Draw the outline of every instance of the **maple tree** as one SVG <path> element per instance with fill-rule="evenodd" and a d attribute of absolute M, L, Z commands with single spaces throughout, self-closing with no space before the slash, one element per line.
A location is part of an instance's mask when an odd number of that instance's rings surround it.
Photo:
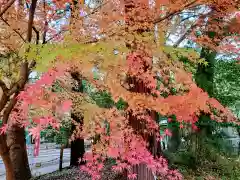
<path fill-rule="evenodd" d="M 31 44 L 45 44 L 48 42 L 57 38 L 57 33 L 55 27 L 51 27 L 51 22 L 56 20 L 61 17 L 57 12 L 65 7 L 65 5 L 61 3 L 56 6 L 52 6 L 52 3 L 48 4 L 45 0 L 41 1 L 34 0 L 28 1 L 18 0 L 20 1 L 13 0 L 9 1 L 1 1 L 0 12 L 0 19 L 1 27 L 0 31 L 1 37 L 0 41 L 1 43 L 1 58 L 0 81 L 1 92 L 0 99 L 0 107 L 2 124 L 1 124 L 0 147 L 0 154 L 6 167 L 6 179 L 28 179 L 32 176 L 29 167 L 25 141 L 24 126 L 18 124 L 24 124 L 25 120 L 24 119 L 18 123 L 14 122 L 14 120 L 9 117 L 11 113 L 14 114 L 16 110 L 16 105 L 18 101 L 18 96 L 28 82 L 29 80 L 29 76 L 36 66 L 36 61 L 34 57 L 22 55 L 25 52 L 30 52 Z M 64 3 L 68 1 L 63 1 Z"/>
<path fill-rule="evenodd" d="M 59 33 L 53 28 L 48 30 L 57 36 L 56 43 L 39 45 L 39 34 L 36 32 L 36 45 L 32 45 L 21 55 L 28 60 L 34 59 L 37 69 L 43 71 L 40 79 L 33 84 L 25 85 L 27 80 L 15 95 L 15 104 L 10 117 L 12 124 L 28 127 L 30 132 L 36 140 L 35 152 L 38 152 L 40 132 L 50 125 L 58 129 L 65 112 L 71 109 L 84 116 L 83 125 L 78 125 L 71 138 L 73 140 L 77 138 L 95 139 L 92 148 L 92 153 L 85 153 L 86 166 L 81 167 L 91 174 L 93 179 L 99 179 L 105 160 L 109 157 L 116 159 L 116 164 L 112 169 L 120 172 L 128 170 L 128 177 L 134 179 L 137 175 L 133 170 L 132 166 L 143 163 L 156 174 L 165 179 L 183 179 L 178 171 L 168 169 L 167 161 L 157 153 L 157 143 L 162 137 L 159 133 L 159 126 L 155 118 L 156 111 L 164 116 L 175 115 L 182 128 L 190 126 L 195 130 L 199 115 L 203 112 L 210 115 L 212 119 L 220 122 L 224 121 L 237 123 L 236 119 L 228 109 L 223 107 L 216 99 L 212 98 L 195 84 L 190 71 L 179 59 L 186 58 L 193 64 L 204 61 L 196 52 L 186 49 L 179 49 L 164 45 L 164 38 L 171 25 L 172 18 L 178 14 L 184 13 L 184 10 L 193 9 L 200 6 L 207 6 L 211 11 L 206 14 L 198 14 L 199 18 L 191 29 L 190 37 L 200 45 L 216 51 L 225 51 L 236 52 L 237 47 L 225 43 L 219 47 L 219 42 L 226 33 L 220 24 L 230 24 L 233 31 L 237 23 L 231 24 L 230 17 L 239 9 L 239 3 L 235 1 L 207 1 L 201 0 L 189 1 L 185 0 L 167 1 L 155 1 L 151 6 L 147 0 L 125 0 L 121 1 L 105 1 L 94 11 L 90 11 L 91 16 L 79 16 L 79 10 L 89 11 L 79 0 L 79 6 L 75 9 L 77 14 L 70 19 L 69 34 L 62 35 L 62 31 L 67 31 L 65 26 Z M 73 92 L 68 82 L 75 71 L 80 79 L 85 79 L 98 89 L 108 91 L 112 96 L 115 103 L 122 99 L 128 105 L 123 109 L 100 107 L 90 101 L 87 94 L 83 92 Z M 52 92 L 51 87 L 57 78 L 61 83 L 64 92 Z M 98 79 L 94 78 L 91 69 L 95 65 L 103 75 Z M 196 30 L 203 32 L 217 32 L 217 36 L 213 38 L 197 34 Z M 54 8 L 61 9 L 67 1 L 53 1 Z M 37 20 L 34 25 L 46 28 L 46 21 Z M 11 124 L 3 122 L 2 131 L 8 132 Z M 31 34 L 33 27 L 32 21 L 27 31 Z M 164 135 L 171 135 L 170 131 L 166 130 Z M 206 26 L 204 21 L 205 17 L 209 19 Z M 153 139 L 154 143 L 149 143 L 149 138 Z M 33 9 L 34 0 L 29 9 Z M 26 41 L 31 42 L 29 36 Z M 5 7 L 12 6 L 7 3 Z M 154 32 L 154 26 L 158 28 Z M 240 16 L 236 16 L 237 21 Z"/>

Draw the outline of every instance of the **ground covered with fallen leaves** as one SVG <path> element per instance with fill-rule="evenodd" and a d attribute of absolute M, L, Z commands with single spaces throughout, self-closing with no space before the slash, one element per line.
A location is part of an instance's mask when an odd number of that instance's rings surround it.
<path fill-rule="evenodd" d="M 60 171 L 58 171 L 48 174 L 37 177 L 32 178 L 32 180 L 92 180 L 92 179 L 87 173 L 82 171 L 78 168 L 67 168 Z M 122 176 L 124 175 L 117 174 L 111 171 L 110 168 L 105 168 L 103 172 L 103 176 L 102 176 L 101 180 L 126 180 L 126 178 Z"/>

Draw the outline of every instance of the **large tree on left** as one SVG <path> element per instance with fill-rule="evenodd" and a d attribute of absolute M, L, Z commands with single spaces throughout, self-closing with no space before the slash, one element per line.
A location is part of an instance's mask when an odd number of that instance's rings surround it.
<path fill-rule="evenodd" d="M 0 107 L 2 122 L 2 133 L 0 137 L 0 154 L 3 160 L 6 170 L 6 179 L 9 180 L 22 179 L 26 179 L 26 180 L 31 178 L 31 172 L 29 166 L 26 148 L 25 135 L 24 128 L 20 127 L 9 118 L 11 111 L 13 111 L 15 105 L 17 101 L 17 97 L 20 92 L 24 87 L 28 80 L 29 74 L 35 63 L 29 64 L 28 60 L 20 59 L 16 56 L 12 56 L 14 53 L 16 47 L 13 47 L 14 41 L 11 45 L 11 40 L 15 40 L 11 36 L 17 34 L 25 43 L 30 43 L 32 39 L 32 32 L 34 17 L 36 6 L 37 0 L 32 0 L 31 5 L 29 13 L 26 38 L 15 28 L 11 24 L 11 20 L 7 18 L 13 12 L 14 0 L 11 0 L 2 7 L 0 14 L 2 23 L 12 28 L 12 29 L 15 34 L 7 33 L 6 35 L 10 35 L 9 39 L 5 36 L 4 39 L 6 43 L 2 42 L 2 50 L 7 51 L 8 57 L 5 56 L 5 61 L 10 63 L 12 61 L 16 63 L 14 67 L 15 73 L 11 67 L 1 69 L 1 75 L 0 84 L 2 92 L 1 91 Z M 6 26 L 2 26 L 1 30 L 4 34 L 8 28 L 2 29 Z M 20 2 L 18 8 L 22 8 L 22 2 Z M 4 134 L 3 132 L 6 127 L 6 131 Z M 3 67 L 6 65 L 3 63 Z"/>
<path fill-rule="evenodd" d="M 63 4 L 60 0 L 58 6 L 53 6 L 45 2 L 45 0 L 37 1 L 39 0 L 10 0 L 0 4 L 0 49 L 1 53 L 0 70 L 0 116 L 1 121 L 0 128 L 0 155 L 4 163 L 6 170 L 6 180 L 27 180 L 31 178 L 31 173 L 28 160 L 25 137 L 25 132 L 23 123 L 15 120 L 11 116 L 14 111 L 18 111 L 17 108 L 18 96 L 28 82 L 30 73 L 33 71 L 37 64 L 34 56 L 29 54 L 34 44 L 45 44 L 49 41 L 54 39 L 56 35 L 53 36 L 47 39 L 47 34 L 57 34 L 48 25 L 50 21 L 55 21 L 54 16 L 61 17 L 57 11 L 66 1 Z M 20 51 L 24 52 L 22 57 Z M 49 14 L 50 10 L 53 14 Z"/>

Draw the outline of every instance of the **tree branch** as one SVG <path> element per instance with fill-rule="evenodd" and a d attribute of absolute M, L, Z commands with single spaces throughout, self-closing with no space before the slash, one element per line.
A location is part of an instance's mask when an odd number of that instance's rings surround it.
<path fill-rule="evenodd" d="M 17 102 L 17 97 L 20 91 L 24 89 L 24 87 L 28 80 L 29 72 L 29 63 L 26 61 L 21 64 L 20 72 L 20 76 L 19 80 L 15 83 L 14 83 L 10 89 L 6 89 L 6 85 L 2 82 L 0 81 L 1 88 L 2 88 L 4 92 L 0 100 L 0 111 L 1 113 L 4 108 L 3 117 L 3 122 L 4 124 L 7 123 L 10 114 L 12 110 Z M 37 0 L 32 0 L 32 1 L 29 13 L 28 25 L 27 38 L 27 42 L 29 42 L 30 44 L 32 37 L 32 31 L 33 29 L 36 33 L 37 37 L 37 42 L 38 44 L 39 37 L 39 33 L 36 28 L 33 27 L 34 17 L 36 7 L 37 3 Z M 14 95 L 10 100 L 10 98 L 14 93 Z"/>
<path fill-rule="evenodd" d="M 21 39 L 25 42 L 26 42 L 24 38 L 21 33 L 16 30 L 17 29 L 11 29 L 17 34 L 18 34 Z M 2 21 L 10 27 L 12 26 L 6 21 L 8 20 L 5 20 L 2 16 L 0 17 Z"/>
<path fill-rule="evenodd" d="M 47 32 L 48 22 L 46 16 L 47 16 L 46 11 L 46 0 L 44 0 L 43 4 L 44 14 L 44 31 L 42 37 L 42 44 L 45 44 L 46 42 L 46 36 Z"/>
<path fill-rule="evenodd" d="M 6 93 L 3 93 L 3 94 L 0 100 L 0 113 L 1 113 L 7 103 L 9 99 L 9 95 L 8 97 Z"/>
<path fill-rule="evenodd" d="M 36 27 L 32 25 L 32 28 L 36 34 L 36 44 L 39 44 L 40 37 L 39 32 L 36 28 Z M 26 3 L 27 8 L 29 8 L 29 6 L 27 2 Z M 30 9 L 30 11 L 31 11 L 31 10 Z M 35 10 L 34 11 L 35 13 Z"/>
<path fill-rule="evenodd" d="M 64 30 L 66 29 L 62 30 L 64 29 L 61 30 L 50 38 L 49 39 L 44 41 L 43 44 L 45 44 L 57 37 L 59 35 L 69 30 Z"/>
<path fill-rule="evenodd" d="M 195 15 L 189 16 L 187 17 L 182 19 L 180 23 L 180 24 L 185 21 L 191 18 L 197 17 L 201 15 L 197 14 L 193 14 Z"/>
<path fill-rule="evenodd" d="M 192 15 L 187 17 L 183 19 L 182 19 L 178 25 L 179 25 L 185 21 L 191 18 L 199 16 L 200 15 Z M 171 34 L 171 30 L 168 34 L 166 39 L 170 39 L 169 38 Z M 178 46 L 178 45 L 177 44 L 177 46 Z M 175 47 L 175 46 L 174 45 L 174 47 Z"/>
<path fill-rule="evenodd" d="M 26 83 L 27 83 L 29 74 L 28 62 L 24 62 L 21 64 L 20 73 L 20 77 L 18 81 L 12 85 L 12 87 L 5 93 L 4 91 L 2 98 L 1 96 L 0 105 L 0 110 L 1 114 L 3 109 L 4 109 L 3 116 L 3 123 L 5 124 L 8 122 L 9 116 L 12 110 L 17 102 L 17 97 L 19 93 L 19 92 L 23 90 Z M 14 95 L 10 100 L 10 98 L 14 93 Z"/>
<path fill-rule="evenodd" d="M 158 18 L 153 21 L 155 23 L 153 24 L 159 23 L 171 17 L 180 12 L 185 8 L 188 8 L 193 5 L 198 1 L 196 0 L 193 1 L 187 4 L 182 8 L 174 11 L 170 13 L 163 17 Z"/>
<path fill-rule="evenodd" d="M 25 63 L 22 63 L 20 71 L 20 78 L 11 88 L 8 92 L 7 95 L 10 96 L 19 91 L 23 90 L 24 86 L 26 83 L 28 79 L 29 73 L 28 62 L 23 62 Z"/>
<path fill-rule="evenodd" d="M 4 93 L 5 93 L 9 90 L 4 82 L 0 79 L 0 86 L 2 89 Z"/>
<path fill-rule="evenodd" d="M 9 116 L 12 110 L 16 104 L 17 102 L 17 97 L 19 93 L 16 93 L 10 101 L 5 110 L 4 109 L 3 118 L 3 124 L 6 124 L 9 118 Z"/>
<path fill-rule="evenodd" d="M 193 24 L 192 24 L 190 28 L 181 36 L 173 46 L 174 48 L 175 46 L 175 48 L 179 46 L 182 41 L 189 35 L 198 24 L 198 22 L 197 22 Z M 198 18 L 200 19 L 204 18 L 208 15 L 212 13 L 212 11 L 209 12 L 205 14 L 203 14 Z"/>
<path fill-rule="evenodd" d="M 32 25 L 32 28 L 36 34 L 36 44 L 40 43 L 39 42 L 40 37 L 39 32 L 34 25 L 33 27 Z M 20 32 L 15 29 L 11 29 L 17 34 L 18 34 L 21 39 L 25 42 L 27 41 L 25 39 Z M 0 13 L 0 17 L 2 21 L 10 27 L 12 26 L 7 22 L 7 20 L 2 17 L 2 14 L 4 13 Z"/>
<path fill-rule="evenodd" d="M 29 66 L 28 69 L 30 70 L 36 66 L 36 61 L 32 61 Z M 29 73 L 30 75 L 30 72 Z"/>
<path fill-rule="evenodd" d="M 27 42 L 31 42 L 32 36 L 32 32 L 34 17 L 36 7 L 37 1 L 38 0 L 32 0 L 32 1 L 29 12 L 28 26 L 27 37 Z"/>
<path fill-rule="evenodd" d="M 173 46 L 174 48 L 175 46 L 175 48 L 179 46 L 182 41 L 192 32 L 193 28 L 194 28 L 198 25 L 196 24 L 194 24 L 181 36 Z"/>
<path fill-rule="evenodd" d="M 6 140 L 6 136 L 7 135 L 3 134 L 1 135 L 0 136 L 0 155 L 4 155 L 4 154 L 8 153 L 9 150 L 7 146 Z"/>
<path fill-rule="evenodd" d="M 15 1 L 16 0 L 10 0 L 3 9 L 0 13 L 0 16 L 2 16 L 12 5 Z"/>
<path fill-rule="evenodd" d="M 36 44 L 39 44 L 39 38 L 40 40 L 39 32 L 35 27 L 34 25 L 32 28 L 36 34 Z"/>
<path fill-rule="evenodd" d="M 109 3 L 109 1 L 106 2 L 93 9 L 93 11 L 86 15 L 81 18 L 86 18 L 90 16 L 91 15 L 95 14 L 98 10 Z M 45 44 L 55 38 L 62 33 L 67 32 L 65 31 L 69 31 L 67 30 L 63 29 L 65 30 L 61 30 L 57 33 L 47 40 L 46 39 L 45 43 L 42 44 Z"/>

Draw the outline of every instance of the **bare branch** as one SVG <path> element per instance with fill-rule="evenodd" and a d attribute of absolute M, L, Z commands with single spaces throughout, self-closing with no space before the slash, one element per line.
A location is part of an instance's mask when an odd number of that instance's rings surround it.
<path fill-rule="evenodd" d="M 36 34 L 36 44 L 39 44 L 39 38 L 40 40 L 39 32 L 34 25 L 32 28 Z"/>
<path fill-rule="evenodd" d="M 39 31 L 35 28 L 37 27 L 32 26 L 32 28 L 36 34 L 36 44 L 40 43 L 39 42 L 40 36 L 39 35 Z M 15 29 L 12 29 L 15 33 L 19 35 L 20 38 L 25 42 L 27 41 L 25 39 L 20 32 Z M 8 21 L 7 20 L 2 17 L 1 13 L 0 12 L 0 17 L 3 22 L 10 27 L 12 26 L 8 23 Z"/>
<path fill-rule="evenodd" d="M 0 16 L 2 16 L 12 5 L 15 1 L 16 0 L 10 0 L 3 9 L 0 13 Z"/>
<path fill-rule="evenodd" d="M 89 16 L 94 14 L 95 13 L 104 6 L 108 4 L 110 1 L 108 1 L 104 3 L 93 9 L 93 11 L 83 17 L 84 18 L 88 17 Z"/>
<path fill-rule="evenodd" d="M 46 40 L 42 43 L 45 44 L 52 40 L 61 34 L 69 30 L 63 29 L 61 30 L 57 33 L 47 40 Z"/>
<path fill-rule="evenodd" d="M 32 61 L 29 66 L 28 69 L 30 70 L 35 67 L 36 63 L 36 61 Z"/>
<path fill-rule="evenodd" d="M 9 90 L 4 82 L 0 79 L 0 86 L 2 89 L 4 93 L 5 93 Z"/>
<path fill-rule="evenodd" d="M 178 47 L 183 40 L 190 34 L 197 25 L 198 24 L 194 24 L 183 34 L 173 46 L 174 47 Z"/>
<path fill-rule="evenodd" d="M 170 13 L 163 17 L 158 18 L 154 20 L 154 24 L 159 23 L 169 18 L 170 18 L 178 13 L 179 13 L 185 8 L 189 8 L 197 2 L 199 0 L 195 0 L 187 4 L 182 8 L 174 11 Z"/>
<path fill-rule="evenodd" d="M 45 44 L 46 42 L 46 37 L 48 24 L 46 10 L 46 0 L 44 0 L 43 4 L 44 14 L 44 31 L 42 37 L 42 44 Z"/>
<path fill-rule="evenodd" d="M 81 18 L 85 18 L 89 17 L 89 16 L 94 14 L 100 9 L 104 6 L 108 4 L 110 2 L 108 1 L 104 3 L 93 9 L 93 11 L 86 15 Z M 44 44 L 45 44 L 50 41 L 52 40 L 61 34 L 69 30 L 63 29 L 65 30 L 61 30 L 50 38 L 43 43 Z"/>
<path fill-rule="evenodd" d="M 3 124 L 6 124 L 9 118 L 9 116 L 12 110 L 16 104 L 17 102 L 17 97 L 19 93 L 16 93 L 12 98 L 11 100 L 10 98 L 10 101 L 5 109 L 3 113 Z"/>
<path fill-rule="evenodd" d="M 200 16 L 199 14 L 196 14 L 192 15 L 182 19 L 180 22 L 180 24 L 185 21 L 191 18 L 194 18 Z"/>
<path fill-rule="evenodd" d="M 173 46 L 174 47 L 178 47 L 183 40 L 193 31 L 196 26 L 197 28 L 198 22 L 197 22 L 193 24 L 192 24 L 190 28 L 183 34 Z M 208 15 L 212 13 L 212 11 L 209 12 L 205 14 L 202 14 L 199 18 L 199 19 L 203 19 L 204 18 Z"/>
<path fill-rule="evenodd" d="M 17 34 L 18 34 L 21 39 L 25 42 L 26 42 L 24 38 L 20 32 L 15 29 L 11 29 Z M 10 27 L 12 26 L 6 21 L 8 20 L 5 20 L 2 16 L 0 17 L 2 21 Z"/>
<path fill-rule="evenodd" d="M 32 2 L 30 8 L 29 14 L 28 25 L 27 38 L 27 42 L 31 42 L 32 36 L 32 32 L 34 17 L 36 7 L 37 1 L 38 0 L 32 0 Z"/>
<path fill-rule="evenodd" d="M 9 95 L 8 97 L 6 93 L 3 93 L 3 94 L 0 100 L 0 114 L 6 105 L 9 99 Z"/>

